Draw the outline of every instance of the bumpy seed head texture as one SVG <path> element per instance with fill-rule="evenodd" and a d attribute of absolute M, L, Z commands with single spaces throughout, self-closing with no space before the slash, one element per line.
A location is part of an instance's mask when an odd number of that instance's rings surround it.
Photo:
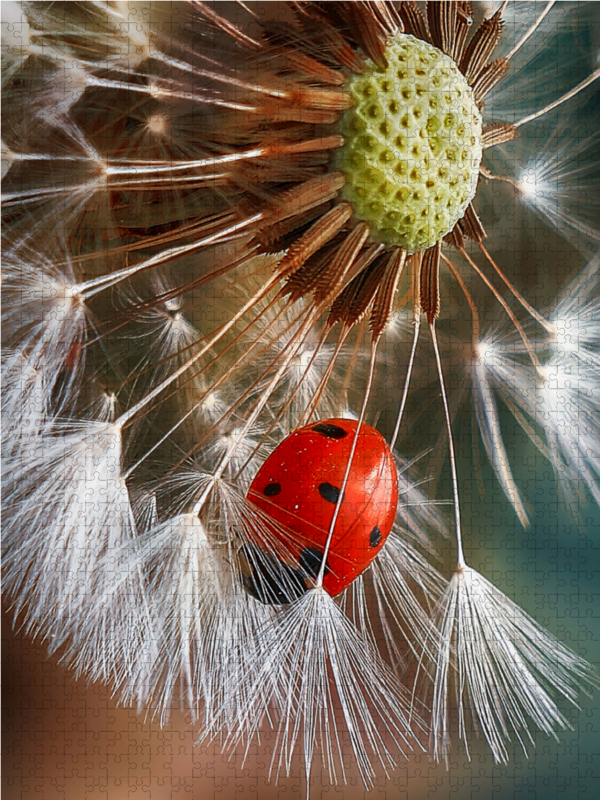
<path fill-rule="evenodd" d="M 446 235 L 463 216 L 476 191 L 482 152 L 482 119 L 470 87 L 452 59 L 433 46 L 406 34 L 396 34 L 388 43 L 385 51 L 386 67 L 379 67 L 371 61 L 362 75 L 353 76 L 347 84 L 355 105 L 344 114 L 341 125 L 346 144 L 339 151 L 337 164 L 346 176 L 347 182 L 342 194 L 351 203 L 356 217 L 371 226 L 372 238 L 389 246 L 398 246 L 411 253 L 427 249 Z"/>

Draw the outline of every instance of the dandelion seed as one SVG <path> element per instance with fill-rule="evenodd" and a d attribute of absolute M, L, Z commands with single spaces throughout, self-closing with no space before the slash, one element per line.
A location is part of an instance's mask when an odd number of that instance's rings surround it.
<path fill-rule="evenodd" d="M 512 159 L 520 165 L 515 184 L 523 197 L 525 204 L 544 217 L 563 235 L 570 235 L 573 241 L 579 241 L 581 246 L 586 239 L 597 243 L 598 209 L 592 193 L 585 208 L 580 207 L 581 197 L 587 195 L 587 187 L 593 185 L 598 179 L 595 167 L 599 150 L 597 137 L 593 134 L 579 140 L 576 147 L 565 141 L 566 123 L 562 120 L 551 128 L 551 135 L 545 140 L 538 136 L 535 157 L 530 157 L 526 147 L 513 146 Z M 584 162 L 592 165 L 583 168 Z M 573 236 L 572 228 L 577 232 Z"/>
<path fill-rule="evenodd" d="M 186 706 L 197 718 L 201 713 L 210 714 L 220 705 L 225 688 L 220 682 L 230 672 L 242 649 L 247 649 L 255 640 L 257 632 L 270 616 L 264 606 L 249 604 L 229 565 L 233 557 L 230 546 L 213 535 L 209 536 L 196 514 L 181 514 L 151 528 L 130 547 L 134 554 L 123 553 L 128 569 L 138 566 L 147 578 L 147 609 L 142 597 L 137 610 L 148 639 L 139 644 L 137 657 L 126 677 L 123 694 L 144 708 L 152 703 L 162 723 L 167 721 L 179 691 Z M 154 687 L 161 687 L 157 695 Z"/>
<path fill-rule="evenodd" d="M 290 606 L 275 622 L 261 633 L 258 658 L 244 659 L 243 675 L 251 675 L 250 684 L 244 693 L 250 700 L 244 714 L 245 728 L 255 732 L 265 712 L 261 702 L 265 694 L 272 694 L 278 715 L 277 740 L 272 767 L 277 774 L 288 774 L 295 745 L 300 741 L 308 778 L 317 741 L 321 740 L 323 756 L 332 781 L 336 783 L 338 768 L 344 781 L 344 769 L 336 713 L 340 709 L 363 780 L 370 786 L 375 775 L 371 761 L 374 757 L 386 771 L 394 763 L 383 736 L 387 733 L 400 749 L 410 746 L 412 736 L 402 690 L 393 675 L 323 589 L 314 589 Z M 233 733 L 230 741 L 233 746 L 240 736 Z M 368 689 L 363 677 L 368 675 Z"/>
<path fill-rule="evenodd" d="M 542 359 L 540 367 L 534 372 L 527 367 L 523 351 L 523 344 L 509 332 L 489 332 L 478 345 L 479 359 L 474 375 L 477 392 L 489 392 L 488 400 L 480 405 L 480 425 L 485 442 L 490 437 L 500 437 L 498 422 L 492 416 L 495 393 L 506 402 L 521 426 L 552 464 L 568 496 L 575 490 L 575 482 L 582 481 L 594 498 L 598 499 L 598 474 L 596 466 L 600 443 L 600 432 L 597 425 L 598 407 L 596 348 L 598 333 L 594 321 L 598 300 L 597 292 L 598 280 L 597 259 L 593 259 L 579 278 L 573 282 L 548 318 L 550 332 L 535 343 Z M 497 439 L 496 452 L 502 452 L 505 446 Z M 508 473 L 509 467 L 506 460 L 500 467 Z"/>
<path fill-rule="evenodd" d="M 465 567 L 457 570 L 437 607 L 436 622 L 445 643 L 434 663 L 435 670 L 431 732 L 434 756 L 447 758 L 450 746 L 448 715 L 450 671 L 455 674 L 459 713 L 459 734 L 467 744 L 468 721 L 466 708 L 470 709 L 477 732 L 486 739 L 496 762 L 507 762 L 508 753 L 505 743 L 513 734 L 525 751 L 527 743 L 534 744 L 528 725 L 530 719 L 544 732 L 556 736 L 554 729 L 570 727 L 568 722 L 555 704 L 553 696 L 559 694 L 575 704 L 580 686 L 593 684 L 595 680 L 589 665 L 561 644 L 475 570 Z"/>
<path fill-rule="evenodd" d="M 59 268 L 46 257 L 29 252 L 26 258 L 6 258 L 3 267 L 3 327 L 11 342 L 11 353 L 5 357 L 3 367 L 3 381 L 5 388 L 3 399 L 6 421 L 5 435 L 9 438 L 30 433 L 38 433 L 55 417 L 73 411 L 84 372 L 84 348 L 89 313 L 74 288 L 75 280 L 70 262 Z"/>
<path fill-rule="evenodd" d="M 102 595 L 110 575 L 100 567 L 100 560 L 134 538 L 135 528 L 127 488 L 121 474 L 121 450 L 120 431 L 111 423 L 77 421 L 70 424 L 55 422 L 49 430 L 24 439 L 18 450 L 11 456 L 4 483 L 5 507 L 10 510 L 11 520 L 5 526 L 5 562 L 8 584 L 17 597 L 16 611 L 24 610 L 29 630 L 48 636 L 52 647 L 57 647 L 68 637 L 88 602 Z M 28 533 L 26 540 L 21 537 L 22 525 Z M 22 605 L 26 596 L 27 606 Z"/>

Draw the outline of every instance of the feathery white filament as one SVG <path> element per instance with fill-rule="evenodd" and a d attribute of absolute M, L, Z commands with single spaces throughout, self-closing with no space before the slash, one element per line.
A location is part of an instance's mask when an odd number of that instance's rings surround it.
<path fill-rule="evenodd" d="M 70 423 L 54 423 L 51 429 L 23 440 L 19 450 L 5 461 L 5 508 L 10 510 L 10 517 L 4 525 L 6 582 L 20 598 L 16 605 L 16 611 L 26 608 L 28 623 L 32 631 L 42 629 L 49 636 L 52 646 L 58 646 L 85 615 L 86 606 L 102 597 L 111 574 L 100 567 L 102 560 L 114 553 L 135 536 L 135 525 L 129 503 L 128 491 L 121 476 L 121 433 L 114 424 L 90 421 Z"/>
<path fill-rule="evenodd" d="M 149 619 L 141 622 L 147 634 L 139 649 L 139 657 L 130 669 L 123 687 L 123 695 L 143 706 L 152 704 L 163 723 L 167 720 L 175 699 L 181 691 L 186 705 L 197 718 L 203 712 L 208 716 L 221 706 L 226 676 L 233 670 L 240 648 L 248 649 L 254 640 L 258 627 L 270 618 L 268 607 L 247 603 L 230 565 L 232 556 L 230 546 L 209 533 L 198 517 L 192 514 L 182 514 L 156 525 L 140 537 L 121 554 L 129 569 L 140 569 L 146 580 Z M 145 615 L 145 606 L 137 604 L 136 613 Z"/>
<path fill-rule="evenodd" d="M 388 735 L 401 752 L 406 746 L 414 746 L 401 687 L 392 673 L 325 591 L 318 588 L 308 592 L 284 611 L 260 633 L 258 655 L 243 658 L 238 678 L 244 686 L 242 695 L 250 700 L 242 715 L 242 730 L 230 733 L 229 742 L 233 747 L 242 736 L 257 730 L 264 713 L 262 702 L 265 696 L 272 696 L 271 706 L 278 717 L 272 763 L 278 773 L 288 773 L 296 744 L 301 746 L 305 761 L 308 781 L 316 744 L 320 739 L 323 759 L 332 781 L 336 781 L 338 765 L 344 780 L 344 768 L 336 714 L 341 712 L 360 774 L 367 785 L 372 785 L 375 774 L 371 760 L 375 758 L 386 772 L 394 763 L 383 736 Z M 231 687 L 230 692 L 236 694 L 240 687 Z"/>
<path fill-rule="evenodd" d="M 368 244 L 330 289 L 317 259 L 334 259 L 356 220 L 335 228 L 338 191 L 331 153 L 342 145 L 335 119 L 345 102 L 340 89 L 383 30 L 397 32 L 401 24 L 391 3 L 357 4 L 341 29 L 325 4 L 289 4 L 294 22 L 277 43 L 247 4 L 223 4 L 223 17 L 208 3 L 184 3 L 169 17 L 167 4 L 90 1 L 86 3 L 24 3 L 12 8 L 22 37 L 2 49 L 7 110 L 2 153 L 8 265 L 4 267 L 5 584 L 27 632 L 46 637 L 78 675 L 110 684 L 121 699 L 166 721 L 176 702 L 189 709 L 205 735 L 249 748 L 267 728 L 275 732 L 272 769 L 289 773 L 295 749 L 305 757 L 307 778 L 320 747 L 331 779 L 344 778 L 344 761 L 351 752 L 367 785 L 392 764 L 392 749 L 416 748 L 398 675 L 408 650 L 419 660 L 419 672 L 434 678 L 433 742 L 436 756 L 447 753 L 449 689 L 458 686 L 461 736 L 467 737 L 467 706 L 499 761 L 506 759 L 508 734 L 527 742 L 531 720 L 548 733 L 565 723 L 551 692 L 575 702 L 577 684 L 589 678 L 588 667 L 464 563 L 457 469 L 450 414 L 453 356 L 461 345 L 443 339 L 447 322 L 460 324 L 465 300 L 456 296 L 456 278 L 472 311 L 471 344 L 466 357 L 475 417 L 501 487 L 525 525 L 526 504 L 511 470 L 503 437 L 505 405 L 571 491 L 585 490 L 600 503 L 600 336 L 597 258 L 546 318 L 531 306 L 504 274 L 483 245 L 459 251 L 482 280 L 442 275 L 439 332 L 432 326 L 433 350 L 419 347 L 420 306 L 413 282 L 413 336 L 374 344 L 368 370 L 367 317 L 383 297 L 371 294 L 386 248 Z M 432 534 L 446 535 L 446 526 L 410 469 L 416 462 L 396 456 L 401 502 L 395 527 L 377 558 L 338 602 L 311 584 L 298 553 L 308 543 L 295 531 L 286 538 L 242 496 L 263 458 L 296 427 L 316 418 L 350 416 L 349 406 L 359 409 L 359 423 L 384 412 L 376 397 L 401 401 L 391 446 L 416 417 L 407 406 L 410 385 L 437 368 L 442 395 L 431 397 L 448 430 L 459 568 L 449 585 L 427 560 L 438 555 Z M 598 238 L 593 173 L 587 175 L 595 134 L 578 143 L 581 127 L 549 125 L 551 144 L 541 146 L 538 134 L 552 110 L 576 97 L 582 103 L 599 70 L 565 92 L 572 59 L 552 63 L 557 69 L 522 70 L 570 14 L 569 4 L 512 3 L 513 31 L 498 53 L 511 60 L 513 82 L 488 94 L 484 114 L 510 104 L 513 116 L 493 113 L 494 123 L 516 119 L 522 138 L 506 143 L 506 154 L 524 173 L 494 176 L 494 190 L 511 192 L 506 217 L 528 205 L 572 244 L 573 259 Z M 356 288 L 357 326 L 332 327 L 327 314 L 341 292 Z M 408 363 L 404 385 L 388 386 L 375 366 L 377 361 Z M 491 328 L 483 307 L 491 292 L 505 310 L 512 330 Z M 357 430 L 321 565 L 320 582 L 358 440 Z M 256 589 L 261 564 L 280 590 L 272 606 Z M 505 148 L 491 143 L 515 132 L 503 124 L 488 129 L 486 159 Z M 389 290 L 391 318 L 409 317 L 408 298 Z M 490 235 L 501 224 L 478 197 L 475 204 Z M 333 38 L 298 21 L 329 17 Z M 360 17 L 364 21 L 365 45 L 344 38 Z M 451 8 L 466 35 L 467 11 Z M 410 267 L 418 279 L 422 256 L 415 255 Z M 449 48 L 470 47 L 474 32 Z M 461 220 L 453 241 L 459 242 L 469 220 Z M 435 3 L 427 13 L 442 15 L 449 8 Z M 520 321 L 523 308 L 541 327 Z M 286 295 L 288 277 L 301 287 Z M 279 275 L 282 250 L 291 256 Z M 231 8 L 246 23 L 230 23 Z"/>
<path fill-rule="evenodd" d="M 513 732 L 525 751 L 527 740 L 533 743 L 527 722 L 531 719 L 545 734 L 554 735 L 557 727 L 570 727 L 552 698 L 552 693 L 558 693 L 574 704 L 582 684 L 592 684 L 594 679 L 589 665 L 560 643 L 479 573 L 467 566 L 454 574 L 438 605 L 435 618 L 444 643 L 432 665 L 435 670 L 431 736 L 435 758 L 447 758 L 450 746 L 449 709 L 449 675 L 454 672 L 459 706 L 460 737 L 466 742 L 466 709 L 470 708 L 478 729 L 489 745 L 496 762 L 505 763 L 509 757 L 505 742 Z"/>
<path fill-rule="evenodd" d="M 568 92 L 538 111 L 523 118 L 514 124 L 517 129 L 527 123 L 539 118 L 550 111 L 578 94 L 600 77 L 600 68 L 592 73 Z"/>

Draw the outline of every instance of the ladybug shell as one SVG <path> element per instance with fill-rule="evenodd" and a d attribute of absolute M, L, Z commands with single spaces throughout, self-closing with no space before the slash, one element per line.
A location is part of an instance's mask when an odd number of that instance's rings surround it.
<path fill-rule="evenodd" d="M 315 423 L 294 432 L 279 445 L 260 468 L 249 490 L 248 499 L 279 524 L 270 530 L 310 578 L 317 576 L 358 425 L 357 421 L 344 419 L 330 419 Z M 375 429 L 362 423 L 356 448 L 327 559 L 323 586 L 333 596 L 339 594 L 364 571 L 382 548 L 395 520 L 398 498 L 397 472 L 392 453 L 382 435 Z"/>

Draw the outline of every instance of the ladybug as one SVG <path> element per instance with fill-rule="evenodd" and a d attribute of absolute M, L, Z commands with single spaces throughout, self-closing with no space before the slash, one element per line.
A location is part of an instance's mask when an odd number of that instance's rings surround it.
<path fill-rule="evenodd" d="M 327 419 L 296 430 L 279 445 L 260 468 L 249 489 L 247 499 L 259 509 L 268 534 L 261 533 L 253 545 L 245 545 L 239 553 L 242 579 L 248 592 L 264 603 L 275 604 L 289 603 L 313 586 L 320 570 L 325 547 L 358 427 L 357 421 L 345 419 Z M 397 474 L 393 455 L 384 438 L 377 430 L 363 423 L 358 434 L 358 440 L 327 557 L 323 585 L 331 596 L 337 596 L 366 569 L 382 548 L 395 520 L 398 498 Z"/>

